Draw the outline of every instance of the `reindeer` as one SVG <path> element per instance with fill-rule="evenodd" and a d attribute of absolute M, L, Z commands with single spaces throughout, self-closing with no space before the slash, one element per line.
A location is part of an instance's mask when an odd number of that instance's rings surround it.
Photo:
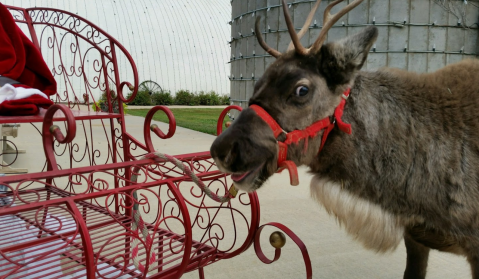
<path fill-rule="evenodd" d="M 291 167 L 288 163 L 308 166 L 313 176 L 311 183 L 311 194 L 329 213 L 334 215 L 350 234 L 367 248 L 380 252 L 392 251 L 404 239 L 407 252 L 407 263 L 403 278 L 425 278 L 430 248 L 466 256 L 471 266 L 473 279 L 479 277 L 479 62 L 468 60 L 447 66 L 433 73 L 421 74 L 386 68 L 374 72 L 360 71 L 377 36 L 378 30 L 371 25 L 359 33 L 334 42 L 324 43 L 328 29 L 345 14 L 363 1 L 359 0 L 351 2 L 335 15 L 330 14 L 331 9 L 343 0 L 332 1 L 325 10 L 323 27 L 317 40 L 307 49 L 299 41 L 308 28 L 321 0 L 316 2 L 302 29 L 296 34 L 286 4 L 282 1 L 285 18 L 292 41 L 284 54 L 266 45 L 259 29 L 259 17 L 256 21 L 256 36 L 262 47 L 277 59 L 256 83 L 249 105 L 229 127 L 211 145 L 211 154 L 220 170 L 230 174 L 236 188 L 250 192 L 258 189 L 280 168 Z"/>

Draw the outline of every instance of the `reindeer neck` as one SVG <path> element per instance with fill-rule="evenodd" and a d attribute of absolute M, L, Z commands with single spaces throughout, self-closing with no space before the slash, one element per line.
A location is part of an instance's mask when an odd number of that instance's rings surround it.
<path fill-rule="evenodd" d="M 449 66 L 438 72 L 429 74 L 417 74 L 388 69 L 372 73 L 362 72 L 358 75 L 345 108 L 343 120 L 352 125 L 352 134 L 348 135 L 336 130 L 332 131 L 321 153 L 308 164 L 314 174 L 339 183 L 349 192 L 406 215 L 412 212 L 407 210 L 415 206 L 406 196 L 421 196 L 421 206 L 432 210 L 439 204 L 447 204 L 447 194 L 434 192 L 438 184 L 447 184 L 449 177 L 444 175 L 451 172 L 450 165 L 455 166 L 455 171 L 461 171 L 461 166 L 470 172 L 469 166 L 479 165 L 479 160 L 471 161 L 465 166 L 461 159 L 472 153 L 479 137 L 479 111 L 468 107 L 479 107 L 479 84 L 472 82 L 465 85 L 459 81 L 479 71 L 479 63 L 466 62 Z M 435 195 L 436 200 L 430 203 L 425 200 L 428 195 Z M 428 165 L 424 162 L 435 162 Z M 409 203 L 410 207 L 404 205 Z"/>
<path fill-rule="evenodd" d="M 364 171 L 366 167 L 371 167 L 371 157 L 377 148 L 384 148 L 385 141 L 394 138 L 398 140 L 411 132 L 408 126 L 410 115 L 407 101 L 388 88 L 397 88 L 402 81 L 386 72 L 360 72 L 357 76 L 349 98 L 344 110 L 343 121 L 352 125 L 352 134 L 348 135 L 335 128 L 331 133 L 322 151 L 309 165 L 313 172 L 325 175 L 336 181 L 353 180 L 355 176 Z M 391 147 L 391 152 L 396 152 L 396 147 Z"/>

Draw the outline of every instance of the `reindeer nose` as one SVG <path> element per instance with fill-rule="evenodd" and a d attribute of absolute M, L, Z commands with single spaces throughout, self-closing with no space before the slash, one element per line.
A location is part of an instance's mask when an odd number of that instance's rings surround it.
<path fill-rule="evenodd" d="M 234 163 L 237 158 L 239 154 L 239 144 L 237 141 L 237 136 L 230 132 L 230 128 L 229 128 L 219 136 L 213 143 L 210 149 L 211 156 L 215 159 L 221 161 L 222 165 L 226 167 L 230 167 Z"/>

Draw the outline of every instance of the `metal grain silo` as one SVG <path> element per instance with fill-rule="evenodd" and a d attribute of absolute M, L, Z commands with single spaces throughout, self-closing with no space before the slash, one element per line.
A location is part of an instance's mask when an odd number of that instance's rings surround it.
<path fill-rule="evenodd" d="M 363 69 L 371 70 L 386 66 L 400 68 L 418 72 L 430 72 L 462 59 L 476 56 L 477 52 L 479 1 L 451 0 L 366 0 L 338 21 L 328 34 L 328 41 L 334 41 L 357 32 L 368 25 L 376 25 L 379 30 L 379 36 Z M 280 0 L 231 0 L 232 9 L 231 32 L 231 98 L 234 103 L 245 107 L 253 92 L 254 83 L 275 59 L 269 55 L 259 46 L 253 33 L 256 16 L 262 16 L 261 29 L 268 45 L 284 52 L 290 41 L 284 18 Z M 295 26 L 299 31 L 316 0 L 297 0 L 287 2 Z M 306 46 L 314 42 L 320 32 L 324 9 L 331 1 L 323 0 L 316 14 L 308 33 L 302 38 L 302 44 Z M 333 14 L 353 0 L 347 0 L 332 9 Z"/>

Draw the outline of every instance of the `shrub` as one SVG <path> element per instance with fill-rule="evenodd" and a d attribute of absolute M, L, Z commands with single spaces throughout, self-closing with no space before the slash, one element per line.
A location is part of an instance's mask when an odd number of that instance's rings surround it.
<path fill-rule="evenodd" d="M 170 92 L 171 91 L 164 90 L 160 92 L 156 92 L 151 95 L 151 97 L 153 105 L 172 105 L 174 102 L 173 98 Z"/>
<path fill-rule="evenodd" d="M 108 103 L 108 98 L 106 92 L 106 90 L 103 90 L 100 99 L 92 104 L 92 110 L 96 111 L 109 112 Z M 110 90 L 110 94 L 112 106 L 112 109 L 114 113 L 119 113 L 118 98 L 115 91 L 114 90 Z M 127 111 L 127 105 L 123 103 L 123 107 L 125 114 Z M 110 84 L 110 88 L 112 87 Z"/>
<path fill-rule="evenodd" d="M 148 91 L 138 91 L 138 92 L 134 99 L 130 102 L 129 101 L 129 105 L 148 106 L 152 105 L 152 101 Z M 132 92 L 128 94 L 127 99 L 131 98 Z"/>
<path fill-rule="evenodd" d="M 92 103 L 92 110 L 96 112 L 97 112 L 101 111 L 100 104 L 98 103 L 102 101 L 99 101 L 97 102 Z"/>
<path fill-rule="evenodd" d="M 220 105 L 220 95 L 213 91 L 210 91 L 208 94 L 209 98 L 209 101 L 207 105 Z"/>
<path fill-rule="evenodd" d="M 197 95 L 199 105 L 207 105 L 208 103 L 208 96 L 204 91 L 200 91 Z"/>
<path fill-rule="evenodd" d="M 97 102 L 92 103 L 92 110 L 98 112 L 108 112 L 108 107 L 105 100 L 101 100 L 101 99 Z M 115 113 L 119 113 L 118 105 L 117 104 L 116 99 L 113 103 L 117 105 L 115 106 L 113 106 L 113 112 Z M 124 113 L 127 113 L 128 111 L 128 107 L 124 102 L 123 105 L 123 109 Z"/>
<path fill-rule="evenodd" d="M 213 91 L 206 93 L 203 91 L 199 91 L 201 92 L 197 95 L 199 100 L 199 104 L 202 105 L 220 105 L 222 104 L 220 95 Z"/>
<path fill-rule="evenodd" d="M 199 105 L 199 101 L 197 95 L 193 93 L 192 94 L 192 99 L 191 97 L 189 104 L 187 104 L 191 106 L 195 106 Z"/>
<path fill-rule="evenodd" d="M 186 105 L 190 106 L 201 105 L 209 106 L 222 105 L 230 105 L 230 100 L 229 96 L 225 95 L 220 95 L 214 91 L 207 92 L 201 91 L 196 94 L 188 90 L 178 90 L 173 98 L 170 91 L 165 90 L 160 92 L 157 92 L 151 95 L 151 100 L 154 105 Z M 135 105 L 137 104 L 138 94 L 134 102 L 129 103 Z"/>
<path fill-rule="evenodd" d="M 96 111 L 100 112 L 100 111 L 104 112 L 108 112 L 108 106 L 107 106 L 105 101 L 101 100 L 100 101 L 93 103 L 92 102 L 91 109 L 94 111 Z M 123 104 L 123 113 L 127 113 L 128 111 L 128 107 L 124 102 Z M 114 113 L 118 113 L 121 111 L 118 109 L 118 105 L 117 105 L 113 107 L 113 111 Z"/>
<path fill-rule="evenodd" d="M 230 105 L 230 97 L 226 95 L 223 95 L 219 97 L 220 101 L 220 104 L 223 105 Z"/>
<path fill-rule="evenodd" d="M 176 97 L 175 95 L 174 103 L 177 105 L 191 105 L 189 106 L 199 105 L 199 101 L 198 96 L 191 92 L 187 90 L 180 90 L 176 92 Z"/>

